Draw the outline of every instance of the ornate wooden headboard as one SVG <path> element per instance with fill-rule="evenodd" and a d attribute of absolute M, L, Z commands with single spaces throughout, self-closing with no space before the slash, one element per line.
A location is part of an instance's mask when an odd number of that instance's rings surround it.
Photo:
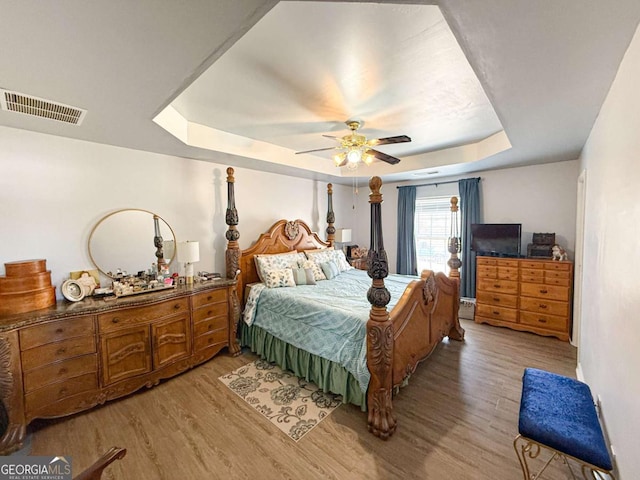
<path fill-rule="evenodd" d="M 241 304 L 244 300 L 244 285 L 259 281 L 254 256 L 264 254 L 274 254 L 329 247 L 331 243 L 323 241 L 303 220 L 288 221 L 283 219 L 273 224 L 267 232 L 263 233 L 251 247 L 242 251 L 240 255 L 240 274 L 238 280 L 237 290 Z"/>

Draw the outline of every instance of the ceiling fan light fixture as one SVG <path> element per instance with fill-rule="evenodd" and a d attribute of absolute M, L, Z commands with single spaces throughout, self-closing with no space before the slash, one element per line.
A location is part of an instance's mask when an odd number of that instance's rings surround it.
<path fill-rule="evenodd" d="M 368 166 L 371 165 L 375 157 L 374 156 L 369 154 L 365 154 L 363 157 L 362 161 Z"/>
<path fill-rule="evenodd" d="M 350 149 L 348 153 L 347 152 L 347 157 L 349 164 L 357 164 L 362 158 L 362 153 L 360 149 Z"/>
<path fill-rule="evenodd" d="M 339 153 L 334 155 L 333 154 L 333 159 L 337 167 L 338 166 L 339 166 L 345 161 L 346 157 L 346 153 Z"/>

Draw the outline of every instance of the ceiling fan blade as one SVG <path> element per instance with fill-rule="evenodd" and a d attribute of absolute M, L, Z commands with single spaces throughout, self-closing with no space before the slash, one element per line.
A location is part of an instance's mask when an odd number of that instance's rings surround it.
<path fill-rule="evenodd" d="M 348 160 L 345 156 L 345 158 L 342 162 L 337 165 L 337 167 L 341 167 L 345 166 L 348 162 Z"/>
<path fill-rule="evenodd" d="M 400 159 L 397 158 L 386 154 L 377 150 L 372 149 L 368 149 L 365 153 L 365 154 L 372 155 L 376 158 L 380 160 L 384 161 L 390 164 L 394 165 L 400 162 Z"/>
<path fill-rule="evenodd" d="M 322 136 L 327 138 L 338 139 L 339 139 L 339 137 L 331 135 L 323 134 Z"/>
<path fill-rule="evenodd" d="M 369 145 L 373 146 L 391 144 L 400 143 L 411 142 L 411 138 L 405 135 L 396 136 L 376 139 L 369 140 Z"/>
<path fill-rule="evenodd" d="M 325 148 L 309 150 L 305 151 L 295 152 L 295 154 L 303 154 L 321 151 L 333 150 L 334 149 L 341 148 L 339 147 L 329 147 Z"/>

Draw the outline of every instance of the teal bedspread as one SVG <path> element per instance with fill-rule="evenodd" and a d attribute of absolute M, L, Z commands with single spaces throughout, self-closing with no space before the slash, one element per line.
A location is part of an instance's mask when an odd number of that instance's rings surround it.
<path fill-rule="evenodd" d="M 300 285 L 288 288 L 258 288 L 259 294 L 255 303 L 255 308 L 251 308 L 248 302 L 244 320 L 248 324 L 258 326 L 274 336 L 296 347 L 341 365 L 356 378 L 362 391 L 366 392 L 370 377 L 366 364 L 366 325 L 371 307 L 366 298 L 366 294 L 371 285 L 371 280 L 364 270 L 351 269 L 330 280 L 318 281 L 316 285 Z M 393 308 L 410 282 L 418 278 L 410 276 L 391 275 L 385 279 L 385 284 L 391 295 L 389 310 Z"/>

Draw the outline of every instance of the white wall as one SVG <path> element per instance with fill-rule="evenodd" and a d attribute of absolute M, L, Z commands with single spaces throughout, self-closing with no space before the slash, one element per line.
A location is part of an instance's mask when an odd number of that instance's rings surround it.
<path fill-rule="evenodd" d="M 522 223 L 522 251 L 526 252 L 527 244 L 531 243 L 533 232 L 554 232 L 558 243 L 566 248 L 571 260 L 575 244 L 575 223 L 578 168 L 578 160 L 482 172 L 480 185 L 482 223 Z M 382 191 L 384 200 L 382 210 L 385 248 L 388 255 L 390 270 L 395 273 L 397 244 L 397 211 L 398 185 L 444 182 L 466 177 L 452 177 L 419 182 L 383 184 Z M 359 215 L 356 228 L 354 225 L 354 243 L 361 243 L 368 246 L 369 219 L 368 194 L 368 187 L 360 189 L 358 208 Z M 445 184 L 437 186 L 423 187 L 418 188 L 418 195 L 449 196 L 458 195 L 457 184 Z"/>
<path fill-rule="evenodd" d="M 224 272 L 225 232 L 227 228 L 224 219 L 227 199 L 226 166 L 218 164 L 144 152 L 58 137 L 0 126 L 0 274 L 4 274 L 4 263 L 35 258 L 45 258 L 60 299 L 60 284 L 72 271 L 93 268 L 88 254 L 87 243 L 92 227 L 105 215 L 117 209 L 134 208 L 149 210 L 159 215 L 171 225 L 178 240 L 199 240 L 201 262 L 195 265 L 196 270 Z M 240 248 L 247 248 L 256 237 L 281 218 L 305 220 L 325 239 L 327 198 L 326 183 L 236 168 L 236 202 L 239 214 Z M 341 221 L 351 209 L 345 200 L 351 197 L 351 189 L 334 184 L 334 207 L 337 227 L 342 226 Z M 154 259 L 155 249 L 151 238 L 148 268 Z M 174 262 L 172 272 L 182 267 Z"/>
<path fill-rule="evenodd" d="M 630 45 L 583 151 L 580 166 L 587 170 L 584 249 L 584 271 L 581 333 L 579 347 L 579 358 L 582 374 L 596 396 L 601 396 L 603 418 L 616 453 L 620 480 L 636 479 L 640 473 L 640 362 L 640 248 L 638 242 L 640 219 L 639 187 L 640 183 L 640 88 L 640 29 Z"/>

